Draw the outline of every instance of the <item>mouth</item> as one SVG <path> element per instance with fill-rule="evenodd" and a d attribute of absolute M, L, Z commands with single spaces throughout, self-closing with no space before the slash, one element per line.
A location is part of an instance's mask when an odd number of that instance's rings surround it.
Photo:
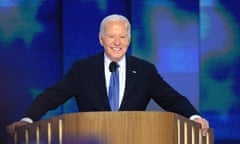
<path fill-rule="evenodd" d="M 120 51 L 122 49 L 119 47 L 112 47 L 111 49 L 114 51 Z"/>

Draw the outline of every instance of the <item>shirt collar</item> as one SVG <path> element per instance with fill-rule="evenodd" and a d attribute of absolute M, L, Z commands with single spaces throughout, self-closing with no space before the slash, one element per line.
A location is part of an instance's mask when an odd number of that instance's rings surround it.
<path fill-rule="evenodd" d="M 104 61 L 105 67 L 108 67 L 112 61 L 110 59 L 106 54 L 105 52 L 104 54 Z M 126 56 L 125 54 L 119 62 L 117 62 L 121 69 L 122 68 L 125 66 L 126 62 Z"/>

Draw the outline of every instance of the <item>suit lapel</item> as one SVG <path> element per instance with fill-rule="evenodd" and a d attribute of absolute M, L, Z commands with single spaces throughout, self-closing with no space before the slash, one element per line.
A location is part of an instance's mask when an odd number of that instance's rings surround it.
<path fill-rule="evenodd" d="M 97 89 L 98 89 L 100 98 L 106 109 L 106 110 L 110 110 L 110 106 L 108 100 L 106 88 L 105 78 L 104 65 L 104 55 L 102 52 L 100 56 L 99 54 L 94 60 L 94 79 L 96 83 Z"/>
<path fill-rule="evenodd" d="M 129 103 L 128 98 L 132 95 L 133 95 L 134 90 L 136 81 L 137 73 L 137 69 L 132 60 L 131 57 L 125 57 L 127 58 L 126 65 L 126 83 L 124 95 L 120 108 L 120 110 L 124 110 L 125 105 L 126 105 L 128 101 Z"/>

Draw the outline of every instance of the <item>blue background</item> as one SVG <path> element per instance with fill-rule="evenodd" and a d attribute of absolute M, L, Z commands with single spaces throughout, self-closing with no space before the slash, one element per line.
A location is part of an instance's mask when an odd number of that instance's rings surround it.
<path fill-rule="evenodd" d="M 215 132 L 215 144 L 240 144 L 240 115 L 240 86 L 238 83 L 240 79 L 239 73 L 240 65 L 240 50 L 239 46 L 240 36 L 239 30 L 240 16 L 240 1 L 214 0 L 122 0 L 115 1 L 111 0 L 19 0 L 15 1 L 11 0 L 0 0 L 0 112 L 1 116 L 0 123 L 0 143 L 5 143 L 10 142 L 10 137 L 5 130 L 6 125 L 21 118 L 23 114 L 35 96 L 61 78 L 63 74 L 67 72 L 70 67 L 75 60 L 81 59 L 103 50 L 98 41 L 98 37 L 99 25 L 102 18 L 110 14 L 118 13 L 128 17 L 132 25 L 132 42 L 128 52 L 133 55 L 154 63 L 163 77 L 168 82 L 177 90 L 188 98 L 196 108 L 200 111 L 202 115 L 208 119 Z M 73 98 L 65 104 L 53 111 L 48 112 L 42 119 L 49 118 L 60 114 L 78 111 Z M 162 111 L 152 100 L 148 107 L 148 111 Z"/>

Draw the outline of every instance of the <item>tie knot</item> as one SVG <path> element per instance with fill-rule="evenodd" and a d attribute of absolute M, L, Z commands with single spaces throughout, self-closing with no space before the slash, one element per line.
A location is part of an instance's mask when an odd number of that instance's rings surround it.
<path fill-rule="evenodd" d="M 119 64 L 115 62 L 111 62 L 109 66 L 109 70 L 110 72 L 114 72 L 118 69 L 116 68 L 119 68 Z"/>

